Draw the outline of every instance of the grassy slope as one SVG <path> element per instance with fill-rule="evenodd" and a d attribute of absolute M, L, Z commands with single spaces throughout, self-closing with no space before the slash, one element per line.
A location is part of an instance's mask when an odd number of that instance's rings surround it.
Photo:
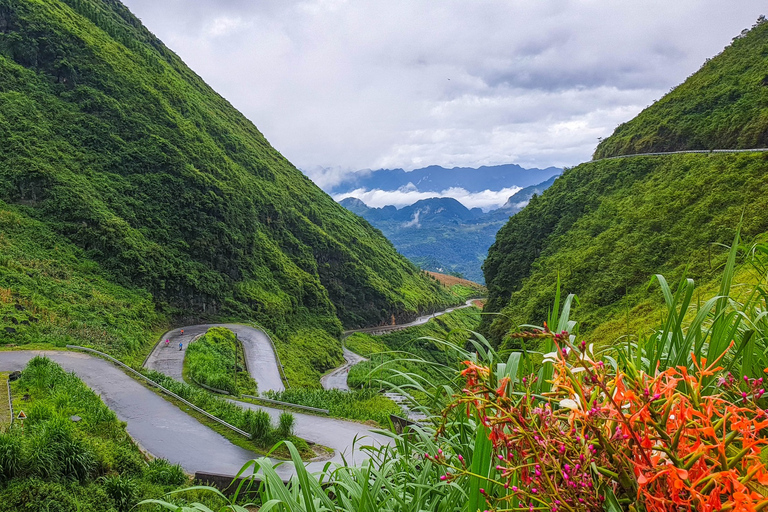
<path fill-rule="evenodd" d="M 21 379 L 13 383 L 15 408 L 24 409 L 28 416 L 23 429 L 17 425 L 5 434 L 0 429 L 0 450 L 5 455 L 0 462 L 0 511 L 55 510 L 70 512 L 78 510 L 109 511 L 128 509 L 141 498 L 159 498 L 174 488 L 190 483 L 182 468 L 159 461 L 148 465 L 126 431 L 125 426 L 105 404 L 73 374 L 68 374 L 50 360 L 38 358 L 30 362 Z M 74 424 L 69 417 L 76 414 L 83 419 Z M 120 507 L 119 496 L 126 497 L 125 507 Z M 28 400 L 21 400 L 22 395 L 29 395 Z"/>
<path fill-rule="evenodd" d="M 487 295 L 487 291 L 486 287 L 478 283 L 465 279 L 446 274 L 439 273 L 435 272 L 427 271 L 428 274 L 443 285 L 450 289 L 452 293 L 465 301 L 470 298 L 479 298 Z"/>
<path fill-rule="evenodd" d="M 409 263 L 376 231 L 324 194 L 268 144 L 258 129 L 207 86 L 117 1 L 63 0 L 19 2 L 0 0 L 0 221 L 13 232 L 1 231 L 0 287 L 11 292 L 0 296 L 0 341 L 22 343 L 41 338 L 60 344 L 74 339 L 92 343 L 119 355 L 145 351 L 152 333 L 175 319 L 222 318 L 259 322 L 287 343 L 302 329 L 313 337 L 339 334 L 342 328 L 376 324 L 394 315 L 405 320 L 453 301 L 448 294 Z M 338 350 L 325 359 L 338 362 Z"/>
<path fill-rule="evenodd" d="M 382 379 L 402 385 L 406 382 L 402 378 L 391 376 L 390 372 L 394 370 L 423 376 L 435 382 L 440 382 L 439 373 L 427 365 L 402 360 L 410 357 L 404 353 L 412 354 L 425 360 L 442 365 L 454 366 L 456 362 L 456 354 L 443 345 L 422 338 L 432 338 L 446 341 L 462 346 L 470 336 L 468 330 L 476 330 L 481 318 L 480 310 L 469 306 L 435 318 L 421 325 L 377 336 L 361 333 L 355 333 L 346 338 L 345 344 L 351 350 L 372 360 L 354 365 L 349 373 L 348 384 L 352 387 L 366 387 L 369 382 L 376 387 L 375 379 Z M 383 370 L 371 376 L 372 369 L 387 361 L 393 361 L 385 366 Z M 389 354 L 389 352 L 401 352 L 398 354 Z"/>
<path fill-rule="evenodd" d="M 682 84 L 649 107 L 632 120 L 617 127 L 612 136 L 603 141 L 595 151 L 595 158 L 627 154 L 690 149 L 716 149 L 768 147 L 768 23 L 762 22 L 747 34 L 737 37 L 723 53 L 707 62 Z"/>
<path fill-rule="evenodd" d="M 490 280 L 488 311 L 501 311 L 505 316 L 495 316 L 490 331 L 497 341 L 514 324 L 543 322 L 554 296 L 554 289 L 559 275 L 565 292 L 578 294 L 580 301 L 577 311 L 589 312 L 584 316 L 577 314 L 583 328 L 588 330 L 647 299 L 646 285 L 653 274 L 662 273 L 674 281 L 687 269 L 687 275 L 701 282 L 714 278 L 725 256 L 725 250 L 719 244 L 731 244 L 743 211 L 743 235 L 750 239 L 768 230 L 768 218 L 764 214 L 768 206 L 768 182 L 765 178 L 768 161 L 763 154 L 742 155 L 642 157 L 583 164 L 569 171 L 548 191 L 515 217 L 500 233 L 485 268 Z M 605 191 L 600 195 L 593 194 L 596 189 Z"/>
<path fill-rule="evenodd" d="M 484 266 L 489 290 L 488 312 L 502 312 L 505 316 L 486 317 L 482 328 L 498 342 L 510 328 L 521 323 L 540 323 L 545 320 L 559 274 L 565 292 L 578 294 L 581 304 L 575 316 L 587 331 L 607 342 L 626 331 L 626 309 L 633 309 L 632 316 L 655 316 L 662 297 L 655 289 L 650 294 L 645 287 L 653 273 L 664 273 L 672 282 L 686 273 L 702 284 L 717 276 L 717 267 L 725 259 L 721 244 L 730 244 L 743 214 L 742 233 L 748 241 L 768 231 L 767 160 L 764 154 L 712 155 L 647 157 L 586 163 L 569 170 L 555 184 L 502 228 Z M 741 139 L 733 134 L 751 133 L 756 122 L 768 116 L 768 104 L 759 99 L 764 92 L 754 88 L 754 78 L 768 71 L 763 49 L 768 47 L 768 25 L 762 24 L 702 68 L 698 73 L 601 144 L 596 156 L 635 152 L 698 147 L 699 134 L 711 133 L 712 144 L 722 148 L 761 145 L 759 139 Z M 659 139 L 687 142 L 676 146 L 623 146 L 624 130 L 647 128 L 654 125 L 684 135 Z M 720 98 L 716 106 L 700 102 L 712 97 Z"/>

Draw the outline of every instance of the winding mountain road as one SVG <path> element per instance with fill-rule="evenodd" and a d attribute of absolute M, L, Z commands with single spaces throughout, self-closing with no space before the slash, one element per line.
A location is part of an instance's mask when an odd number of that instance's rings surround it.
<path fill-rule="evenodd" d="M 73 372 L 101 397 L 107 406 L 115 412 L 120 420 L 126 422 L 128 432 L 145 449 L 154 455 L 179 464 L 190 474 L 199 471 L 235 475 L 245 463 L 256 457 L 252 452 L 242 449 L 127 375 L 113 364 L 97 357 L 80 353 L 59 351 L 16 351 L 0 353 L 0 371 L 20 371 L 36 355 L 46 356 L 60 364 L 65 370 Z M 390 443 L 389 437 L 373 433 L 366 425 L 337 419 L 294 413 L 296 435 L 309 441 L 333 448 L 334 452 L 331 462 L 342 463 L 342 455 L 350 462 L 358 463 L 368 457 L 360 448 L 364 445 L 378 445 Z M 240 403 L 243 407 L 265 410 L 276 420 L 282 410 Z M 295 473 L 291 463 L 285 463 L 276 470 L 285 479 Z M 305 464 L 309 471 L 320 471 L 328 461 L 324 460 Z"/>
<path fill-rule="evenodd" d="M 277 359 L 268 336 L 262 330 L 239 324 L 202 324 L 178 328 L 165 333 L 145 362 L 146 368 L 155 370 L 179 381 L 183 381 L 182 376 L 183 363 L 187 346 L 211 327 L 224 327 L 234 332 L 244 348 L 247 367 L 249 372 L 256 381 L 259 392 L 270 390 L 281 391 L 285 389 L 281 376 Z M 178 350 L 179 342 L 183 344 L 184 350 Z M 170 340 L 169 347 L 165 343 L 166 338 Z"/>
<path fill-rule="evenodd" d="M 26 350 L 0 352 L 0 371 L 21 371 L 34 356 L 45 356 L 60 364 L 66 371 L 73 372 L 101 397 L 107 406 L 126 424 L 127 431 L 142 447 L 154 455 L 179 464 L 189 473 L 200 471 L 234 475 L 249 461 L 256 457 L 253 453 L 234 444 L 126 374 L 114 364 L 98 357 L 77 352 Z M 177 349 L 179 341 L 186 347 L 211 327 L 222 326 L 234 331 L 243 345 L 249 371 L 257 382 L 260 391 L 284 389 L 277 358 L 267 335 L 261 330 L 239 324 L 203 324 L 174 329 L 165 334 L 147 359 L 145 366 L 181 381 L 185 351 Z M 335 453 L 329 462 L 356 464 L 367 458 L 362 446 L 388 444 L 392 440 L 386 436 L 372 432 L 365 424 L 299 413 L 293 413 L 295 420 L 295 434 L 308 441 L 332 448 Z M 364 358 L 345 349 L 346 365 L 326 376 L 324 382 L 325 387 L 346 388 L 346 369 Z M 239 402 L 239 406 L 268 412 L 275 421 L 283 410 Z M 278 474 L 287 479 L 295 472 L 290 462 L 277 467 Z M 427 315 L 407 324 L 392 327 L 387 330 L 421 324 L 438 315 Z M 308 471 L 321 471 L 328 460 L 306 463 Z M 170 346 L 166 346 L 164 339 L 170 339 Z"/>

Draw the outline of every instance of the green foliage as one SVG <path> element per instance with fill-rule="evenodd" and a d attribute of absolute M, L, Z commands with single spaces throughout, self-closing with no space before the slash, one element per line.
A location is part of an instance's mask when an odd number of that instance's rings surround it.
<path fill-rule="evenodd" d="M 172 378 L 153 370 L 144 370 L 144 374 L 150 379 L 212 415 L 236 427 L 253 435 L 253 440 L 244 442 L 252 444 L 253 448 L 263 451 L 272 448 L 276 443 L 293 435 L 284 436 L 280 428 L 272 425 L 268 414 L 263 411 L 254 411 L 237 405 L 229 400 L 182 382 L 177 381 Z M 306 450 L 306 441 L 291 436 L 292 440 Z"/>
<path fill-rule="evenodd" d="M 249 394 L 256 394 L 256 383 L 248 373 L 243 360 L 243 351 L 233 332 L 225 328 L 213 327 L 203 336 L 188 346 L 184 362 L 189 371 L 189 375 L 194 382 L 227 392 L 232 395 Z"/>
<path fill-rule="evenodd" d="M 276 347 L 288 381 L 291 387 L 309 387 L 320 388 L 319 380 L 323 373 L 344 363 L 343 354 L 339 340 L 331 336 L 325 331 L 316 328 L 306 327 L 287 334 L 283 338 L 286 342 L 276 341 Z"/>
<path fill-rule="evenodd" d="M 5 481 L 13 478 L 22 473 L 23 469 L 23 445 L 21 437 L 8 434 L 9 433 L 0 433 L 0 481 Z"/>
<path fill-rule="evenodd" d="M 599 143 L 594 155 L 596 159 L 625 154 L 700 149 L 735 149 L 768 147 L 768 60 L 768 25 L 763 21 L 756 24 L 753 29 L 738 36 L 720 55 L 708 60 L 700 69 L 679 86 L 639 114 L 636 118 L 617 127 L 612 136 Z"/>
<path fill-rule="evenodd" d="M 290 388 L 281 392 L 267 391 L 264 396 L 273 400 L 329 410 L 330 416 L 363 421 L 372 420 L 385 427 L 388 423 L 390 414 L 402 416 L 402 411 L 399 406 L 387 398 L 383 396 L 376 389 L 367 389 L 347 391 L 304 388 Z"/>
<path fill-rule="evenodd" d="M 490 295 L 484 311 L 503 314 L 485 316 L 482 329 L 498 344 L 513 326 L 527 323 L 537 318 L 546 318 L 555 283 L 559 276 L 564 290 L 577 295 L 580 325 L 587 333 L 609 320 L 622 318 L 634 306 L 660 309 L 662 305 L 655 295 L 651 304 L 646 288 L 651 275 L 661 273 L 676 281 L 685 274 L 699 282 L 709 282 L 728 256 L 722 247 L 730 244 L 743 215 L 741 231 L 746 240 L 768 231 L 768 220 L 763 213 L 768 207 L 768 184 L 764 175 L 768 158 L 760 153 L 733 155 L 679 155 L 611 160 L 583 164 L 567 171 L 544 194 L 535 198 L 501 230 L 484 266 Z M 603 338 L 611 342 L 625 330 L 606 334 Z"/>
<path fill-rule="evenodd" d="M 102 477 L 102 484 L 104 489 L 116 508 L 120 512 L 124 512 L 130 509 L 136 503 L 137 499 L 138 491 L 136 483 L 128 477 L 124 477 L 116 475 Z"/>
<path fill-rule="evenodd" d="M 69 374 L 49 359 L 38 357 L 30 361 L 19 380 L 12 384 L 17 410 L 22 405 L 29 415 L 22 429 L 18 423 L 0 435 L 0 512 L 46 510 L 69 511 L 88 510 L 99 511 L 128 510 L 140 499 L 161 495 L 173 488 L 188 484 L 188 478 L 180 467 L 157 459 L 148 465 L 125 431 L 125 426 L 99 398 L 73 374 Z M 76 413 L 82 419 L 74 424 L 69 418 Z M 28 401 L 19 401 L 23 395 L 29 395 Z"/>
<path fill-rule="evenodd" d="M 152 459 L 147 465 L 145 472 L 145 479 L 152 483 L 167 486 L 180 486 L 187 482 L 188 478 L 179 464 L 170 464 L 166 459 Z"/>
<path fill-rule="evenodd" d="M 282 412 L 279 417 L 279 421 L 277 430 L 282 439 L 286 439 L 293 434 L 294 427 L 295 423 L 295 418 L 292 413 L 286 412 Z"/>
<path fill-rule="evenodd" d="M 456 310 L 432 319 L 424 324 L 378 336 L 356 333 L 346 338 L 345 344 L 351 350 L 371 359 L 353 366 L 349 373 L 348 380 L 349 387 L 369 387 L 380 388 L 382 381 L 399 386 L 411 384 L 413 376 L 417 376 L 418 380 L 423 382 L 442 383 L 456 366 L 456 349 L 464 347 L 470 331 L 476 330 L 480 322 L 480 311 L 475 306 Z"/>
<path fill-rule="evenodd" d="M 465 301 L 471 298 L 479 298 L 484 296 L 485 294 L 484 290 L 479 290 L 478 288 L 466 286 L 461 284 L 457 284 L 450 287 L 451 293 L 457 296 L 460 300 Z"/>
<path fill-rule="evenodd" d="M 268 144 L 258 129 L 192 72 L 120 3 L 91 0 L 61 0 L 26 2 L 0 0 L 0 235 L 0 343 L 88 343 L 130 360 L 140 360 L 156 332 L 179 318 L 251 321 L 264 325 L 285 342 L 299 329 L 321 329 L 336 337 L 345 325 L 351 327 L 381 323 L 393 316 L 405 320 L 448 304 L 454 299 L 394 250 L 378 231 L 335 203 Z"/>
<path fill-rule="evenodd" d="M 266 411 L 247 409 L 244 414 L 242 424 L 245 431 L 252 435 L 254 439 L 267 439 L 270 435 L 273 429 L 270 416 Z"/>

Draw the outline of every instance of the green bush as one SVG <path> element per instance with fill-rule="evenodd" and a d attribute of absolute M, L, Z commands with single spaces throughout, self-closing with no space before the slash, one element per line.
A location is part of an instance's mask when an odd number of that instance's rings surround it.
<path fill-rule="evenodd" d="M 388 423 L 390 414 L 403 415 L 402 409 L 396 404 L 379 393 L 377 389 L 365 389 L 348 391 L 302 388 L 290 388 L 281 392 L 267 391 L 264 396 L 273 400 L 329 410 L 330 416 L 363 421 L 372 420 L 385 427 Z"/>
<path fill-rule="evenodd" d="M 104 489 L 118 511 L 124 512 L 130 509 L 137 501 L 137 497 L 138 491 L 136 483 L 128 477 L 110 475 L 102 477 L 102 484 Z"/>
<path fill-rule="evenodd" d="M 243 351 L 234 333 L 226 328 L 218 327 L 212 327 L 203 336 L 188 346 L 184 363 L 193 382 L 201 384 L 236 395 L 245 394 L 255 394 L 257 390 L 256 383 L 247 371 L 243 359 Z"/>
<path fill-rule="evenodd" d="M 0 481 L 7 481 L 22 473 L 23 469 L 23 446 L 21 434 L 17 429 L 12 429 L 10 432 L 0 433 Z"/>
<path fill-rule="evenodd" d="M 266 412 L 261 410 L 256 410 L 248 409 L 244 412 L 243 425 L 245 431 L 252 435 L 254 439 L 260 439 L 265 440 L 269 438 L 272 428 L 270 415 Z"/>
<path fill-rule="evenodd" d="M 283 439 L 286 439 L 293 435 L 293 433 L 295 422 L 295 418 L 292 413 L 286 412 L 282 412 L 279 417 L 279 422 L 277 430 L 278 435 Z"/>
<path fill-rule="evenodd" d="M 188 478 L 181 466 L 177 464 L 172 464 L 164 459 L 153 459 L 147 465 L 145 472 L 145 479 L 152 483 L 167 486 L 179 486 L 187 482 Z"/>

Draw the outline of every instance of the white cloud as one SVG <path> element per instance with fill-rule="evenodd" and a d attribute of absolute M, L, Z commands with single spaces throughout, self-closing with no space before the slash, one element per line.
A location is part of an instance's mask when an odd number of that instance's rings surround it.
<path fill-rule="evenodd" d="M 247 28 L 249 24 L 244 22 L 241 17 L 232 17 L 222 16 L 214 19 L 207 27 L 205 31 L 207 35 L 214 37 L 229 35 L 240 30 Z"/>
<path fill-rule="evenodd" d="M 488 0 L 483 2 L 410 0 L 260 0 L 124 0 L 145 24 L 212 86 L 253 121 L 276 148 L 301 169 L 333 169 L 318 174 L 329 181 L 351 170 L 382 167 L 471 166 L 511 163 L 539 167 L 573 165 L 590 158 L 599 137 L 608 136 L 619 123 L 626 121 L 685 79 L 766 10 L 763 0 L 627 0 L 615 3 L 584 0 Z"/>
<path fill-rule="evenodd" d="M 393 205 L 398 208 L 410 205 L 420 200 L 438 197 L 448 197 L 456 199 L 469 209 L 477 207 L 481 208 L 485 211 L 498 208 L 508 200 L 510 196 L 521 190 L 521 187 L 510 187 L 496 191 L 486 190 L 481 192 L 473 193 L 461 188 L 450 188 L 439 192 L 433 191 L 420 191 L 411 184 L 411 186 L 389 191 L 380 189 L 368 190 L 362 188 L 346 193 L 334 196 L 335 201 L 340 201 L 348 197 L 354 197 L 363 201 L 367 206 L 379 208 L 388 205 Z"/>

